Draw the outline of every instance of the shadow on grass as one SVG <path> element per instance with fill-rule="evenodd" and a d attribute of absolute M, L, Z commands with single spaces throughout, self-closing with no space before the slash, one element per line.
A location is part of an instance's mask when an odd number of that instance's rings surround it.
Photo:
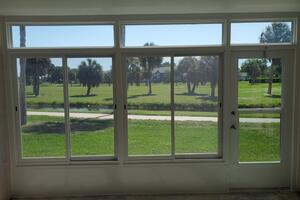
<path fill-rule="evenodd" d="M 140 94 L 138 95 L 131 95 L 126 98 L 131 99 L 142 97 L 152 96 L 156 96 L 158 94 Z"/>
<path fill-rule="evenodd" d="M 281 95 L 273 94 L 271 95 L 266 95 L 266 97 L 271 98 L 281 98 Z"/>
<path fill-rule="evenodd" d="M 105 120 L 89 119 L 71 119 L 71 129 L 73 133 L 79 131 L 85 131 L 89 132 L 94 131 L 103 130 L 107 128 L 112 127 L 113 123 L 113 121 L 109 119 Z M 41 134 L 64 134 L 65 132 L 65 124 L 62 122 L 55 122 L 51 121 L 53 122 L 44 122 L 33 124 L 28 125 L 22 128 L 24 133 Z"/>
<path fill-rule="evenodd" d="M 140 94 L 136 95 L 131 95 L 126 98 L 128 99 L 133 99 L 141 97 L 155 96 L 158 94 Z M 111 97 L 109 98 L 104 98 L 105 101 L 111 101 L 114 99 Z"/>
<path fill-rule="evenodd" d="M 97 96 L 96 94 L 90 94 L 89 96 L 83 95 L 73 95 L 69 97 L 80 98 L 85 98 Z"/>
<path fill-rule="evenodd" d="M 174 95 L 185 96 L 199 96 L 199 97 L 203 96 L 207 96 L 207 94 L 195 93 L 177 93 Z"/>

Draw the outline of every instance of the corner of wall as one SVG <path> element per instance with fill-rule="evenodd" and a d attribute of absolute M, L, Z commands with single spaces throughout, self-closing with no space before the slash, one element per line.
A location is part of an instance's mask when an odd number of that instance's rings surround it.
<path fill-rule="evenodd" d="M 0 200 L 6 200 L 10 199 L 11 194 L 10 179 L 10 160 L 9 145 L 9 141 L 5 115 L 5 97 L 4 76 L 4 54 L 3 56 L 4 50 L 4 33 L 5 33 L 3 20 L 0 15 Z"/>

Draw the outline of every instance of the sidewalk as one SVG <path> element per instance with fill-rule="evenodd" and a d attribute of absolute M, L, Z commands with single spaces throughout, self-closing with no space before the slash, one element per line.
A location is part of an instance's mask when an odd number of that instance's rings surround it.
<path fill-rule="evenodd" d="M 84 113 L 70 113 L 70 117 L 72 118 L 93 119 L 113 119 L 113 115 L 109 114 Z M 213 122 L 217 122 L 217 117 L 206 117 L 186 116 L 175 116 L 175 120 L 178 121 L 200 121 L 198 122 L 204 121 Z M 166 116 L 146 115 L 128 115 L 128 119 L 137 120 L 171 120 L 171 116 Z M 250 123 L 276 123 L 280 122 L 280 119 L 276 118 L 240 118 L 241 123 L 245 122 Z M 62 112 L 32 112 L 31 111 L 27 112 L 28 115 L 43 116 L 64 117 L 64 113 Z"/>

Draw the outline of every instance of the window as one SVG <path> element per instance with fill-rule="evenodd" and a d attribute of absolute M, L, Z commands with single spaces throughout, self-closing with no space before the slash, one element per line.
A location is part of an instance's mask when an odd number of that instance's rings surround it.
<path fill-rule="evenodd" d="M 175 121 L 175 135 L 176 141 L 175 145 L 176 149 L 176 154 L 217 154 L 219 149 L 218 145 L 219 127 L 218 119 L 219 115 L 219 105 L 221 101 L 219 94 L 220 94 L 219 86 L 219 56 L 195 56 L 175 57 L 175 79 L 174 87 Z"/>
<path fill-rule="evenodd" d="M 277 21 L 275 22 L 235 22 L 231 23 L 231 44 L 256 44 L 289 43 L 294 43 L 294 37 L 293 22 L 289 21 Z"/>
<path fill-rule="evenodd" d="M 12 37 L 12 48 L 47 48 L 76 47 L 114 47 L 114 34 L 113 25 L 11 25 Z"/>
<path fill-rule="evenodd" d="M 222 24 L 161 24 L 159 25 L 124 25 L 125 33 L 125 47 L 142 46 L 176 46 L 215 45 L 222 45 Z"/>
<path fill-rule="evenodd" d="M 220 108 L 219 106 L 221 99 L 219 95 L 221 91 L 218 89 L 219 81 L 218 73 L 219 71 L 219 56 L 194 56 L 174 57 L 174 62 L 172 66 L 170 57 L 151 56 L 131 57 L 127 57 L 127 93 L 128 115 L 128 148 L 129 156 L 145 155 L 148 156 L 158 155 L 156 156 L 168 155 L 179 156 L 183 155 L 187 156 L 194 155 L 217 155 L 220 149 L 219 145 L 220 125 L 219 120 Z"/>
<path fill-rule="evenodd" d="M 12 58 L 16 58 L 16 81 L 19 106 L 18 110 L 20 126 L 20 145 L 23 159 L 38 158 L 43 159 L 58 158 L 70 161 L 79 160 L 118 160 L 122 162 L 141 159 L 175 160 L 204 158 L 209 159 L 228 158 L 233 155 L 225 155 L 230 149 L 238 148 L 237 161 L 243 162 L 280 161 L 282 157 L 282 124 L 287 126 L 283 119 L 282 98 L 281 86 L 282 76 L 282 63 L 291 57 L 276 50 L 290 48 L 282 45 L 294 43 L 294 24 L 292 20 L 283 21 L 229 22 L 232 28 L 225 33 L 222 27 L 227 27 L 227 21 L 201 23 L 169 23 L 145 24 L 123 23 L 118 26 L 106 24 L 71 24 L 67 25 L 57 24 L 10 24 L 9 28 L 11 41 L 7 41 L 10 48 L 7 52 Z M 258 44 L 271 45 L 275 43 L 278 45 L 262 52 Z M 231 47 L 222 40 L 231 33 Z M 249 51 L 238 45 L 253 44 Z M 263 59 L 258 57 L 264 54 L 274 57 Z M 237 45 L 227 58 L 228 53 L 233 45 Z M 122 31 L 116 36 L 114 29 Z M 233 136 L 234 128 L 239 134 Z M 228 147 L 230 142 L 234 143 L 232 147 Z M 121 47 L 114 46 L 121 43 Z"/>
<path fill-rule="evenodd" d="M 238 88 L 238 105 L 240 114 L 239 122 L 240 126 L 239 143 L 239 161 L 244 162 L 273 161 L 280 161 L 280 140 L 281 134 L 280 127 L 281 98 L 282 94 L 281 90 L 282 76 L 282 59 L 278 58 L 265 59 L 255 58 L 250 59 L 238 59 L 238 66 L 239 77 Z"/>
<path fill-rule="evenodd" d="M 72 150 L 72 156 L 76 157 L 81 156 L 114 156 L 114 133 L 113 84 L 112 62 L 112 58 L 108 57 L 81 57 L 79 58 L 67 58 L 68 74 L 68 89 L 69 97 L 70 119 L 71 146 Z"/>
<path fill-rule="evenodd" d="M 17 68 L 18 94 L 19 100 L 21 132 L 22 154 L 23 158 L 38 157 L 64 157 L 66 154 L 65 135 L 66 131 L 65 127 L 64 100 L 64 94 L 63 85 L 64 79 L 63 75 L 62 58 L 32 57 L 34 58 L 17 58 L 16 63 Z"/>
<path fill-rule="evenodd" d="M 150 56 L 143 56 L 139 57 L 127 57 L 127 93 L 128 115 L 128 152 L 129 156 L 138 155 L 171 155 L 171 86 L 170 82 L 171 74 L 171 61 L 170 57 Z"/>

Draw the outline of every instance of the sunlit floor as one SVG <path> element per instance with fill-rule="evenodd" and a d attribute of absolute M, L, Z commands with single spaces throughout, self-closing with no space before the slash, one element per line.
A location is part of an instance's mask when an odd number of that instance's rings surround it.
<path fill-rule="evenodd" d="M 300 193 L 284 192 L 244 192 L 242 193 L 217 194 L 201 194 L 197 195 L 195 194 L 173 195 L 127 195 L 109 196 L 87 197 L 78 197 L 58 198 L 19 198 L 19 199 L 26 200 L 36 199 L 43 200 L 100 200 L 300 200 Z M 19 200 L 17 198 L 14 200 Z"/>

